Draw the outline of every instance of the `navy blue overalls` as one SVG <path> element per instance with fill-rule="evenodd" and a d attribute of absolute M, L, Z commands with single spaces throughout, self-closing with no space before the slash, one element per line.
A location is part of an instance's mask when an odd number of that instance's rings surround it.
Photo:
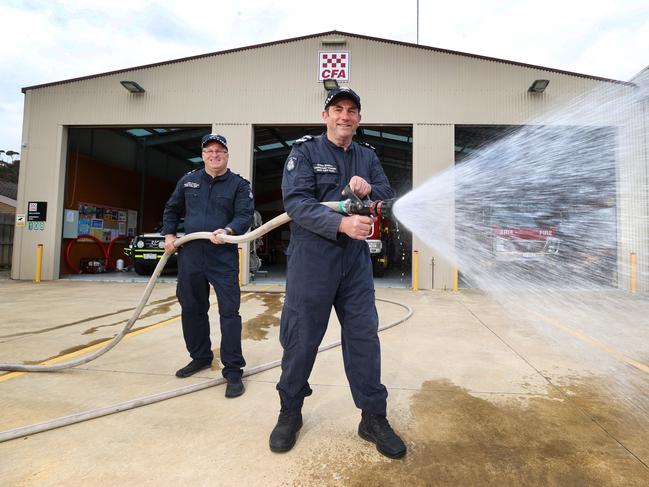
<path fill-rule="evenodd" d="M 213 286 L 216 292 L 220 319 L 221 338 L 220 355 L 224 367 L 222 373 L 225 378 L 241 376 L 245 363 L 241 348 L 240 290 L 238 280 L 238 252 L 236 244 L 216 244 L 202 239 L 189 242 L 178 250 L 178 271 L 177 296 L 182 309 L 182 327 L 187 349 L 192 359 L 199 361 L 210 361 L 214 358 L 211 346 L 208 314 L 209 306 L 209 284 Z M 254 201 L 248 181 L 228 169 L 225 174 L 214 178 L 201 169 L 187 174 L 180 179 L 166 204 L 163 217 L 162 234 L 176 233 L 177 222 L 184 216 L 185 233 L 191 233 L 229 227 L 237 234 L 244 234 L 251 224 L 254 210 Z"/>
<path fill-rule="evenodd" d="M 318 202 L 340 200 L 342 191 L 354 174 L 363 177 L 372 187 L 371 200 L 392 198 L 394 195 L 376 154 L 371 146 L 354 142 L 346 151 L 330 142 L 325 135 L 316 137 L 307 136 L 296 141 L 284 167 L 282 187 L 284 207 L 292 219 L 290 244 L 288 248 L 287 287 L 280 328 L 280 341 L 283 347 L 282 373 L 277 387 L 284 410 L 293 411 L 301 408 L 305 397 L 311 394 L 308 379 L 313 367 L 318 347 L 324 336 L 333 305 L 341 324 L 342 348 L 345 370 L 356 406 L 364 411 L 385 415 L 387 391 L 380 381 L 380 347 L 371 260 L 367 243 L 337 232 L 342 216 Z"/>

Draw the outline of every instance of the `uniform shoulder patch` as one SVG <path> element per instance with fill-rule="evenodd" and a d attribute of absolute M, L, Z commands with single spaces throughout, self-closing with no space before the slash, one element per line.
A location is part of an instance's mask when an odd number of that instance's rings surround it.
<path fill-rule="evenodd" d="M 305 142 L 313 140 L 313 136 L 309 135 L 306 135 L 302 137 L 296 140 L 295 140 L 294 144 L 301 144 Z"/>
<path fill-rule="evenodd" d="M 239 178 L 249 185 L 251 184 L 250 181 L 249 181 L 245 178 L 240 175 L 235 173 Z"/>
<path fill-rule="evenodd" d="M 290 156 L 286 163 L 286 170 L 290 172 L 291 171 L 295 168 L 297 162 L 297 158 Z"/>
<path fill-rule="evenodd" d="M 360 146 L 361 145 L 370 149 L 376 152 L 376 148 L 368 143 L 366 142 L 360 142 Z"/>

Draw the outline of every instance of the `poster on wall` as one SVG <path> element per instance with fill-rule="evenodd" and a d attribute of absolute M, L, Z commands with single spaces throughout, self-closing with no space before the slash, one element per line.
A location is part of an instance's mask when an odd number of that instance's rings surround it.
<path fill-rule="evenodd" d="M 89 234 L 90 232 L 90 219 L 88 218 L 82 218 L 80 217 L 78 221 L 78 234 L 81 235 Z"/>
<path fill-rule="evenodd" d="M 79 203 L 78 235 L 89 234 L 101 241 L 106 243 L 120 236 L 134 236 L 136 232 L 137 216 L 137 211 L 128 209 L 110 207 L 87 203 Z"/>

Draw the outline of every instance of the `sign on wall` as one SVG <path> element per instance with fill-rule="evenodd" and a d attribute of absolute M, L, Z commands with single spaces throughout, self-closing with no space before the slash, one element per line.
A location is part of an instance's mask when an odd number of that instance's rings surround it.
<path fill-rule="evenodd" d="M 322 81 L 326 79 L 334 79 L 340 81 L 349 81 L 350 61 L 350 52 L 319 52 L 318 76 L 318 80 Z"/>
<path fill-rule="evenodd" d="M 39 202 L 29 201 L 28 205 L 27 222 L 45 222 L 47 215 L 47 202 Z"/>

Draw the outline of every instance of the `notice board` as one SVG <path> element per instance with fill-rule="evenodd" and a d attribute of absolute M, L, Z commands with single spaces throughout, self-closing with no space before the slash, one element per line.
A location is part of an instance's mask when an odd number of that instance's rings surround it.
<path fill-rule="evenodd" d="M 129 209 L 112 207 L 88 203 L 79 203 L 78 228 L 78 234 L 88 234 L 93 236 L 103 242 L 109 242 L 118 236 L 135 237 L 137 222 L 137 211 Z"/>

